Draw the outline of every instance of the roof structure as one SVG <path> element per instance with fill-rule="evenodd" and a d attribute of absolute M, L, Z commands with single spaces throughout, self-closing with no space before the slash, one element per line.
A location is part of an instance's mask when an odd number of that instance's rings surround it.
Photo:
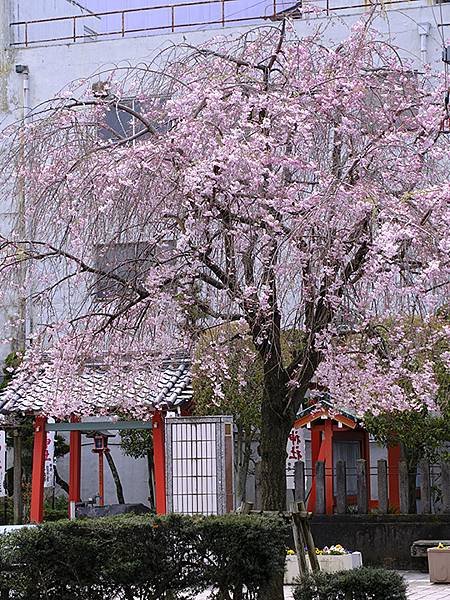
<path fill-rule="evenodd" d="M 359 425 L 360 421 L 355 415 L 347 410 L 337 409 L 332 402 L 328 393 L 325 393 L 319 397 L 315 403 L 305 408 L 298 413 L 294 425 L 295 428 L 300 428 L 308 425 L 313 421 L 324 418 L 330 418 L 352 429 L 356 428 Z"/>
<path fill-rule="evenodd" d="M 77 398 L 76 404 L 80 407 L 80 415 L 88 416 L 105 415 L 114 415 L 128 407 L 136 407 L 143 413 L 158 410 L 173 410 L 190 402 L 193 395 L 189 360 L 177 359 L 165 363 L 156 382 L 154 374 L 144 371 L 122 380 L 113 377 L 108 369 L 99 365 L 87 365 L 72 384 L 71 394 Z M 41 414 L 45 416 L 54 416 L 50 407 L 58 402 L 58 397 L 62 392 L 57 374 L 50 363 L 46 363 L 39 373 L 26 374 L 22 373 L 15 377 L 0 395 L 0 414 L 5 416 L 16 414 Z"/>

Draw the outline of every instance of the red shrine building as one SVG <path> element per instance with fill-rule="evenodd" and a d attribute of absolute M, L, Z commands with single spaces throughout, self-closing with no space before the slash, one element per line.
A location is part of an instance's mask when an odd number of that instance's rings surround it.
<path fill-rule="evenodd" d="M 294 425 L 294 429 L 306 428 L 309 432 L 310 443 L 310 451 L 306 457 L 310 467 L 310 480 L 307 490 L 309 494 L 307 498 L 308 510 L 315 512 L 316 502 L 316 471 L 315 467 L 318 461 L 325 462 L 325 514 L 333 514 L 336 506 L 335 487 L 335 475 L 337 462 L 341 460 L 346 463 L 347 479 L 347 502 L 349 506 L 356 503 L 356 468 L 357 460 L 364 459 L 368 465 L 367 472 L 367 486 L 369 502 L 369 509 L 377 508 L 378 502 L 373 493 L 376 482 L 375 471 L 376 457 L 371 456 L 371 445 L 369 435 L 356 416 L 346 411 L 336 411 L 328 398 L 328 394 L 324 394 L 320 400 L 304 409 L 299 413 Z M 400 451 L 398 447 L 386 449 L 388 466 L 389 498 L 390 505 L 394 510 L 399 508 L 399 474 Z"/>

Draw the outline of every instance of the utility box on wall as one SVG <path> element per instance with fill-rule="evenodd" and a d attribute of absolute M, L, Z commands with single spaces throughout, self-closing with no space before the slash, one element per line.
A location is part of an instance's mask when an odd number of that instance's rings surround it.
<path fill-rule="evenodd" d="M 216 416 L 212 417 L 168 417 L 165 422 L 166 448 L 166 464 L 167 508 L 168 512 L 188 514 L 223 514 L 234 510 L 233 418 L 229 416 Z"/>

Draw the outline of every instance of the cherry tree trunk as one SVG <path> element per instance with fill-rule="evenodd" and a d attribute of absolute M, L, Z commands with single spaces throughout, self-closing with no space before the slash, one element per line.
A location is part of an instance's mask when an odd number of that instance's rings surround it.
<path fill-rule="evenodd" d="M 262 405 L 262 418 L 260 448 L 261 460 L 261 474 L 262 506 L 263 510 L 275 510 L 286 511 L 286 450 L 288 437 L 292 424 L 291 418 L 282 415 L 283 405 L 278 402 L 272 402 L 265 400 Z"/>
<path fill-rule="evenodd" d="M 288 437 L 292 424 L 292 416 L 289 412 L 282 414 L 287 402 L 278 389 L 277 393 L 265 396 L 262 405 L 262 418 L 260 448 L 261 458 L 261 472 L 262 506 L 263 510 L 273 510 L 286 511 L 286 450 Z M 262 600 L 283 600 L 284 596 L 283 587 L 283 573 L 272 579 L 268 586 L 260 596 Z"/>

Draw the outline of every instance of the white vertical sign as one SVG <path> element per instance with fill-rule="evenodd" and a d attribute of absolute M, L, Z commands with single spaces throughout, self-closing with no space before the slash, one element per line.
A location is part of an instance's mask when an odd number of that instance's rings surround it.
<path fill-rule="evenodd" d="M 44 487 L 49 488 L 54 486 L 54 462 L 55 440 L 55 432 L 47 432 L 46 439 L 47 446 L 46 447 L 45 458 L 44 481 Z M 54 422 L 54 419 L 49 419 L 48 422 Z"/>
<path fill-rule="evenodd" d="M 5 482 L 6 472 L 6 438 L 5 431 L 1 429 L 0 434 L 0 497 L 6 496 Z"/>
<path fill-rule="evenodd" d="M 306 461 L 305 456 L 306 455 L 305 446 L 304 430 L 301 428 L 296 429 L 292 429 L 289 436 L 287 446 L 286 474 L 287 482 L 287 489 L 294 489 L 295 485 L 294 479 L 295 469 L 295 463 L 300 460 Z"/>

